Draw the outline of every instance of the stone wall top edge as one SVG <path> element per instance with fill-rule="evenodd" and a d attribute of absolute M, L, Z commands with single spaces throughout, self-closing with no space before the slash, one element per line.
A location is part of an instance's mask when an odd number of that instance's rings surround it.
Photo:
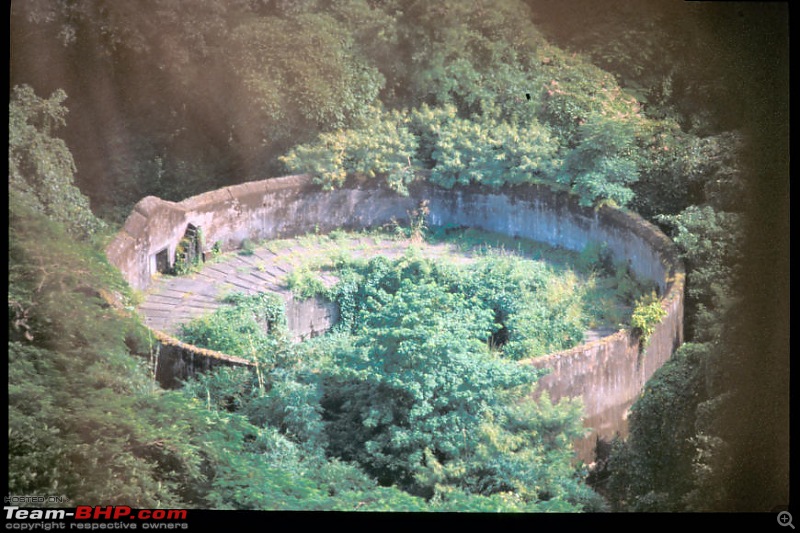
<path fill-rule="evenodd" d="M 146 217 L 150 217 L 154 213 L 159 210 L 176 210 L 183 211 L 182 204 L 162 199 L 156 196 L 151 195 L 143 198 L 136 203 L 133 209 L 133 211 L 141 214 Z"/>
<path fill-rule="evenodd" d="M 580 344 L 571 348 L 554 352 L 541 356 L 527 358 L 519 360 L 519 364 L 537 366 L 546 366 L 551 362 L 560 359 L 567 358 L 574 355 L 583 353 L 593 348 L 622 340 L 629 341 L 631 335 L 629 329 L 621 329 L 616 332 L 596 340 L 589 342 Z"/>
<path fill-rule="evenodd" d="M 126 220 L 121 233 L 131 236 L 137 236 L 146 228 L 149 217 L 136 210 L 133 210 Z"/>
<path fill-rule="evenodd" d="M 264 194 L 283 190 L 298 189 L 305 189 L 314 185 L 311 175 L 299 174 L 265 179 L 241 183 L 202 193 L 183 200 L 179 204 L 186 210 L 199 209 L 206 205 L 215 203 L 221 200 L 234 199 L 254 194 Z"/>
<path fill-rule="evenodd" d="M 220 352 L 203 348 L 190 344 L 185 343 L 174 337 L 160 330 L 151 329 L 157 340 L 165 345 L 174 346 L 187 350 L 199 355 L 237 364 L 244 366 L 254 366 L 254 363 L 245 359 Z"/>
<path fill-rule="evenodd" d="M 170 218 L 178 220 L 185 217 L 186 211 L 184 207 L 177 203 L 164 200 L 154 196 L 147 196 L 139 201 L 135 206 L 123 225 L 122 232 L 126 233 L 136 239 L 142 237 L 147 231 L 148 225 L 154 220 L 166 218 Z"/>
<path fill-rule="evenodd" d="M 123 254 L 127 248 L 127 247 L 135 245 L 135 238 L 126 231 L 119 231 L 108 244 L 106 247 L 106 256 L 115 256 Z"/>
<path fill-rule="evenodd" d="M 647 241 L 653 248 L 671 268 L 667 270 L 670 276 L 685 272 L 685 268 L 679 256 L 679 252 L 673 241 L 656 226 L 637 213 L 625 209 L 602 206 L 600 210 L 601 216 L 621 226 Z"/>

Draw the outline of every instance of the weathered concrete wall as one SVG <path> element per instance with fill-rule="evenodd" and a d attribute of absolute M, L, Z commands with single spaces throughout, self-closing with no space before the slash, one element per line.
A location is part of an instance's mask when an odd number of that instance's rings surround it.
<path fill-rule="evenodd" d="M 682 342 L 683 316 L 682 294 L 670 289 L 669 295 L 663 302 L 668 314 L 651 336 L 644 350 L 640 346 L 640 339 L 627 330 L 622 330 L 608 337 L 564 351 L 525 361 L 535 367 L 550 369 L 550 373 L 539 380 L 537 392 L 547 391 L 553 401 L 568 397 L 580 397 L 585 407 L 584 425 L 593 430 L 587 438 L 575 443 L 579 457 L 587 461 L 592 460 L 595 445 L 598 438 L 609 440 L 619 433 L 624 436 L 627 432 L 627 411 L 642 391 L 646 382 Z"/>
<path fill-rule="evenodd" d="M 235 367 L 240 366 L 248 367 L 253 365 L 248 361 L 241 358 L 187 344 L 162 332 L 155 331 L 154 335 L 156 339 L 155 357 L 153 362 L 156 380 L 165 388 L 174 388 L 179 386 L 181 381 L 193 376 L 198 373 L 204 373 L 221 366 Z"/>
<path fill-rule="evenodd" d="M 658 230 L 636 215 L 605 207 L 598 210 L 579 207 L 575 199 L 567 195 L 554 193 L 545 187 L 521 186 L 491 193 L 475 188 L 452 190 L 428 188 L 416 193 L 430 201 L 430 223 L 434 225 L 452 224 L 479 228 L 507 235 L 521 237 L 580 252 L 590 242 L 606 243 L 616 258 L 627 260 L 632 270 L 641 278 L 655 281 L 663 295 L 667 282 L 667 273 L 677 258 L 664 256 L 670 246 L 669 240 Z"/>
<path fill-rule="evenodd" d="M 540 381 L 539 391 L 547 390 L 552 399 L 582 397 L 588 426 L 595 432 L 579 445 L 580 457 L 590 460 L 595 437 L 610 438 L 617 432 L 626 433 L 625 413 L 641 391 L 645 382 L 683 340 L 683 269 L 673 245 L 661 232 L 635 214 L 606 207 L 596 209 L 580 207 L 570 195 L 555 193 L 542 186 L 518 186 L 489 191 L 476 187 L 442 190 L 422 183 L 411 188 L 409 196 L 403 197 L 370 183 L 350 183 L 336 191 L 323 192 L 306 176 L 290 176 L 228 187 L 173 203 L 150 197 L 141 200 L 116 239 L 107 248 L 108 257 L 133 287 L 146 289 L 155 270 L 155 254 L 167 247 L 172 263 L 175 247 L 190 223 L 203 229 L 207 246 L 219 241 L 225 249 L 237 248 L 244 239 L 261 240 L 288 237 L 310 232 L 326 232 L 338 228 L 364 228 L 408 219 L 408 212 L 417 207 L 422 199 L 429 201 L 429 224 L 468 226 L 531 239 L 577 251 L 592 242 L 606 243 L 616 259 L 625 259 L 637 276 L 657 283 L 667 315 L 651 337 L 645 354 L 640 351 L 639 340 L 626 330 L 597 341 L 528 362 L 534 366 L 551 368 L 552 372 Z M 297 305 L 289 320 L 298 336 L 317 333 L 322 324 L 333 319 L 332 311 L 305 309 Z"/>
<path fill-rule="evenodd" d="M 326 333 L 339 321 L 339 309 L 336 304 L 319 297 L 306 299 L 294 299 L 290 294 L 285 306 L 286 316 L 288 329 L 292 332 L 294 341 L 302 341 Z"/>
<path fill-rule="evenodd" d="M 107 256 L 134 288 L 146 290 L 155 271 L 155 255 L 168 246 L 172 265 L 176 246 L 189 224 L 202 228 L 207 248 L 219 241 L 224 251 L 238 248 L 244 239 L 264 240 L 288 237 L 316 231 L 324 233 L 337 228 L 362 228 L 389 223 L 393 219 L 407 219 L 407 211 L 416 207 L 418 200 L 412 197 L 400 197 L 390 191 L 372 186 L 355 187 L 327 192 L 322 191 L 305 176 L 287 177 L 253 182 L 208 192 L 177 203 L 167 202 L 154 197 L 148 197 L 139 202 L 120 233 L 107 249 Z"/>
<path fill-rule="evenodd" d="M 118 267 L 131 285 L 136 288 L 143 289 L 149 284 L 152 275 L 156 273 L 155 255 L 165 248 L 169 250 L 170 264 L 174 262 L 175 250 L 187 227 L 185 210 L 179 205 L 150 196 L 138 202 L 118 236 L 111 242 L 106 251 L 108 259 Z"/>

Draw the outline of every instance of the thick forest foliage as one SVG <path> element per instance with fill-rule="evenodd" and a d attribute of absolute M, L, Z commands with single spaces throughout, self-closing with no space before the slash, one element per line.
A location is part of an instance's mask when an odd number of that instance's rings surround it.
<path fill-rule="evenodd" d="M 528 397 L 541 372 L 500 355 L 488 340 L 499 327 L 493 303 L 454 285 L 471 282 L 491 293 L 476 277 L 465 280 L 432 261 L 409 257 L 392 262 L 379 256 L 365 264 L 347 267 L 339 284 L 333 289 L 345 314 L 333 333 L 301 344 L 288 343 L 282 319 L 273 320 L 268 333 L 242 326 L 272 315 L 272 307 L 259 296 L 233 295 L 233 305 L 185 325 L 182 337 L 201 346 L 255 359 L 261 369 L 257 375 L 244 371 L 223 371 L 200 378 L 188 386 L 198 398 L 232 412 L 245 413 L 252 423 L 276 429 L 307 453 L 357 465 L 382 485 L 397 487 L 431 502 L 431 508 L 453 505 L 454 499 L 468 497 L 478 505 L 489 505 L 493 497 L 505 498 L 510 509 L 562 511 L 603 507 L 599 498 L 580 482 L 580 477 L 571 464 L 571 439 L 582 435 L 578 404 L 564 402 L 554 407 L 545 396 L 538 404 Z M 541 281 L 545 273 L 539 272 L 516 283 Z M 218 333 L 236 328 L 235 338 Z M 248 346 L 237 339 L 252 339 Z"/>
<path fill-rule="evenodd" d="M 788 66 L 787 9 L 784 5 L 570 0 L 413 1 L 149 0 L 146 4 L 97 0 L 34 0 L 11 2 L 9 134 L 9 493 L 62 494 L 85 503 L 211 508 L 381 510 L 598 510 L 608 504 L 615 510 L 769 510 L 788 501 Z M 370 344 L 345 336 L 290 351 L 272 302 L 236 301 L 236 305 L 270 311 L 252 324 L 233 318 L 245 330 L 273 320 L 272 334 L 245 346 L 238 331 L 212 323 L 235 350 L 267 354 L 258 373 L 231 370 L 200 376 L 180 390 L 162 391 L 150 376 L 151 340 L 133 312 L 137 298 L 103 257 L 102 245 L 139 199 L 150 194 L 174 201 L 220 186 L 289 173 L 310 172 L 322 187 L 338 187 L 347 176 L 381 181 L 400 193 L 419 178 L 445 188 L 540 183 L 575 194 L 583 205 L 616 204 L 639 212 L 670 233 L 687 262 L 686 343 L 652 379 L 630 414 L 630 436 L 613 444 L 589 477 L 570 466 L 567 443 L 577 430 L 575 406 L 515 402 L 534 379 L 485 351 L 496 318 L 427 278 L 371 295 L 382 306 L 360 310 L 382 339 Z M 451 381 L 468 372 L 474 381 Z"/>

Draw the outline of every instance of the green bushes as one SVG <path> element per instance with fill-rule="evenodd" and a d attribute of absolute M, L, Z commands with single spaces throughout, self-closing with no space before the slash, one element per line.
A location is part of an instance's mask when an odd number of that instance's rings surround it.
<path fill-rule="evenodd" d="M 667 314 L 655 292 L 649 295 L 641 298 L 637 301 L 631 317 L 631 326 L 638 335 L 642 346 L 646 346 L 650 336 L 654 332 L 655 328 Z"/>
<path fill-rule="evenodd" d="M 492 116 L 465 118 L 458 117 L 455 107 L 448 105 L 434 109 L 424 105 L 411 113 L 412 130 L 420 137 L 419 161 L 428 162 L 431 168 L 430 182 L 448 189 L 455 185 L 484 184 L 493 187 L 509 184 L 551 180 L 559 166 L 558 143 L 547 127 L 533 120 L 526 123 L 510 123 L 498 120 Z"/>
<path fill-rule="evenodd" d="M 510 255 L 480 258 L 473 264 L 458 269 L 411 254 L 394 262 L 380 257 L 367 261 L 339 264 L 335 274 L 341 279 L 335 287 L 316 293 L 338 302 L 342 317 L 336 327 L 357 334 L 364 325 L 364 315 L 406 284 L 428 283 L 438 286 L 450 294 L 461 294 L 467 299 L 462 302 L 465 307 L 476 306 L 491 313 L 493 322 L 481 339 L 512 359 L 522 359 L 574 346 L 581 341 L 588 324 L 603 319 L 586 311 L 586 301 L 598 294 L 591 283 L 587 284 L 567 269 L 557 271 L 543 263 Z M 303 287 L 305 292 L 320 281 L 307 281 Z M 303 271 L 304 279 L 313 278 L 313 273 Z"/>
<path fill-rule="evenodd" d="M 333 333 L 299 344 L 284 344 L 258 326 L 266 304 L 257 297 L 234 296 L 232 306 L 189 325 L 186 340 L 263 361 L 257 372 L 229 369 L 199 376 L 187 384 L 186 391 L 211 409 L 243 416 L 249 423 L 280 436 L 294 458 L 313 458 L 323 471 L 343 462 L 360 475 L 416 498 L 423 509 L 575 510 L 584 505 L 597 505 L 596 496 L 579 481 L 570 463 L 570 443 L 582 430 L 578 403 L 532 403 L 528 396 L 540 372 L 513 361 L 578 343 L 586 324 L 581 308 L 585 294 L 576 275 L 555 270 L 549 265 L 508 254 L 484 257 L 464 268 L 424 259 L 412 251 L 399 259 L 336 260 L 337 285 L 322 289 L 312 269 L 301 270 L 292 280 L 293 290 L 335 298 L 343 316 Z M 344 480 L 332 481 L 339 502 L 348 498 Z M 314 483 L 319 473 L 305 478 Z"/>
<path fill-rule="evenodd" d="M 256 245 L 254 241 L 248 238 L 242 240 L 238 254 L 245 256 L 249 256 L 253 255 Z"/>
<path fill-rule="evenodd" d="M 405 68 L 411 71 L 407 98 L 387 98 L 389 109 L 373 106 L 366 120 L 351 123 L 349 128 L 320 134 L 316 141 L 294 147 L 280 159 L 290 172 L 312 173 L 325 187 L 338 186 L 350 174 L 380 179 L 399 192 L 423 174 L 430 182 L 445 188 L 470 184 L 494 186 L 534 182 L 574 193 L 585 206 L 609 203 L 624 207 L 634 199 L 633 188 L 642 174 L 651 177 L 664 166 L 666 143 L 652 142 L 658 133 L 669 132 L 673 150 L 680 147 L 686 140 L 672 134 L 678 129 L 677 123 L 645 117 L 640 101 L 620 87 L 614 77 L 589 63 L 584 57 L 569 54 L 547 43 L 536 31 L 521 28 L 519 18 L 526 10 L 520 3 L 494 3 L 490 9 L 449 4 L 437 8 L 417 6 L 403 18 L 415 40 L 408 45 L 420 51 Z M 397 70 L 386 73 L 389 85 L 394 85 Z M 459 25 L 467 24 L 473 31 L 462 32 Z M 440 9 L 449 13 L 443 21 L 438 15 Z M 503 34 L 513 41 L 497 40 Z"/>
<path fill-rule="evenodd" d="M 300 299 L 307 299 L 319 295 L 325 295 L 327 288 L 318 277 L 316 273 L 305 267 L 301 267 L 290 272 L 287 276 L 287 285 L 294 296 Z"/>
<path fill-rule="evenodd" d="M 298 146 L 280 159 L 290 172 L 309 173 L 326 189 L 341 185 L 348 175 L 382 179 L 389 187 L 401 193 L 406 193 L 408 184 L 417 179 L 420 169 L 431 168 L 430 181 L 445 188 L 475 183 L 497 187 L 502 185 L 545 181 L 557 186 L 553 178 L 560 165 L 557 142 L 546 126 L 534 121 L 522 124 L 502 122 L 490 116 L 467 119 L 459 117 L 453 105 L 435 108 L 425 105 L 410 112 L 376 112 L 359 127 L 320 135 L 315 143 Z"/>
<path fill-rule="evenodd" d="M 53 135 L 55 129 L 66 125 L 67 108 L 62 105 L 67 97 L 63 90 L 57 90 L 48 98 L 39 98 L 29 85 L 14 86 L 9 104 L 9 192 L 19 203 L 64 225 L 70 236 L 86 240 L 105 228 L 105 224 L 94 216 L 90 209 L 89 200 L 76 186 L 74 176 L 76 169 L 72 154 L 63 140 Z"/>
<path fill-rule="evenodd" d="M 213 314 L 196 319 L 182 327 L 181 338 L 187 342 L 202 347 L 263 362 L 273 362 L 287 341 L 287 333 L 283 299 L 279 296 L 271 293 L 264 293 L 248 296 L 238 293 L 226 297 L 225 302 L 234 305 L 222 308 Z"/>
<path fill-rule="evenodd" d="M 310 173 L 325 190 L 341 185 L 349 174 L 371 178 L 379 176 L 394 190 L 405 194 L 407 185 L 415 179 L 413 160 L 417 147 L 417 139 L 407 128 L 405 115 L 398 112 L 383 113 L 374 108 L 356 128 L 321 134 L 316 143 L 298 146 L 280 159 L 291 172 Z"/>

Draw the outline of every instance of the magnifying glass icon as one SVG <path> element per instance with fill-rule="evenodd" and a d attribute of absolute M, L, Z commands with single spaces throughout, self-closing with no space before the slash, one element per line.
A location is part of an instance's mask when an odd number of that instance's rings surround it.
<path fill-rule="evenodd" d="M 782 526 L 789 526 L 793 529 L 796 529 L 792 523 L 792 515 L 787 511 L 781 511 L 777 516 L 778 523 Z"/>

